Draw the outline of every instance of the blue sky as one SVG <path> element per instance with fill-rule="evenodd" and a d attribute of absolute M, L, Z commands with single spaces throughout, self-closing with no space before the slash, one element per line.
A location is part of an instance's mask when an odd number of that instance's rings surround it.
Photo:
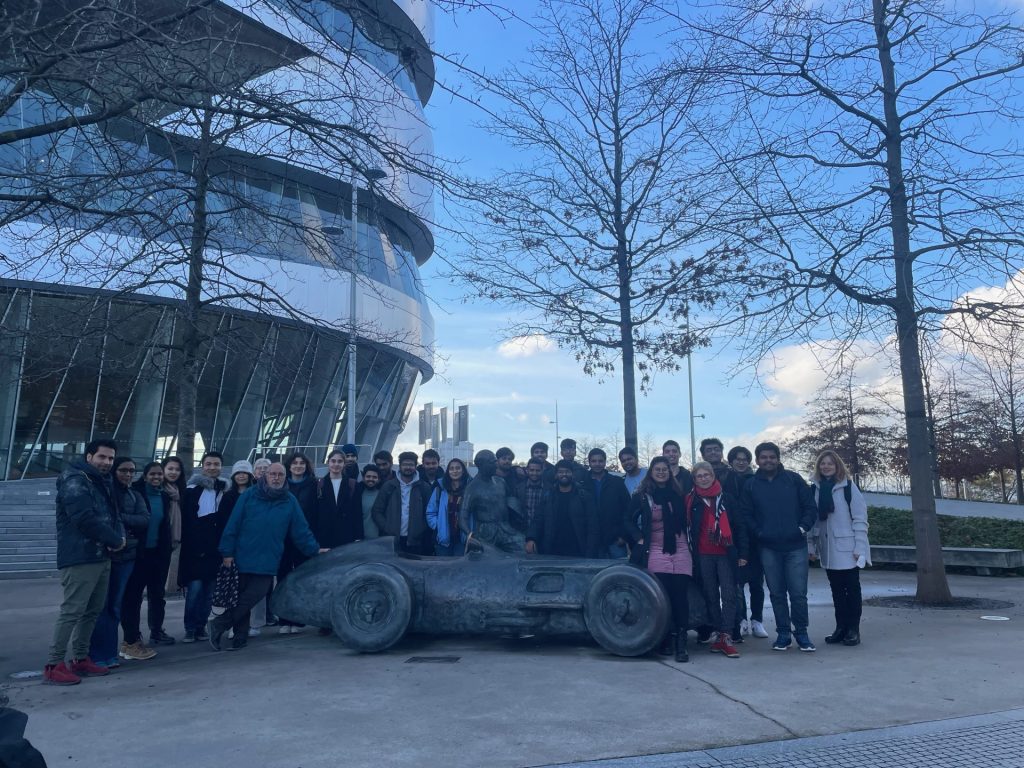
<path fill-rule="evenodd" d="M 602 382 L 583 374 L 573 357 L 542 338 L 510 344 L 503 331 L 510 317 L 508 308 L 463 302 L 463 293 L 448 280 L 442 255 L 455 246 L 443 232 L 447 214 L 439 204 L 436 255 L 421 269 L 436 323 L 438 375 L 420 388 L 408 427 L 398 441 L 398 448 L 416 449 L 417 411 L 427 402 L 451 407 L 452 401 L 471 405 L 470 439 L 480 448 L 512 447 L 518 458 L 527 458 L 529 445 L 538 440 L 554 444 L 556 400 L 560 436 L 609 438 L 622 435 L 621 385 L 617 373 Z M 765 382 L 774 398 L 768 400 L 758 388 L 751 389 L 752 376 L 729 377 L 728 371 L 736 359 L 728 350 L 714 349 L 697 353 L 693 359 L 695 412 L 706 416 L 697 422 L 697 438 L 717 434 L 728 446 L 742 440 L 749 448 L 760 435 L 780 436 L 794 420 L 820 379 L 807 369 L 807 355 L 780 356 L 785 368 Z M 502 24 L 485 10 L 458 15 L 436 14 L 438 50 L 461 58 L 474 69 L 498 70 L 524 51 L 530 31 L 519 21 Z M 506 149 L 478 126 L 484 115 L 439 87 L 427 109 L 439 157 L 459 163 L 463 171 L 481 175 L 510 160 Z M 687 454 L 689 427 L 686 375 L 656 374 L 650 392 L 638 399 L 639 433 L 659 443 L 671 437 L 679 441 Z M 455 87 L 459 77 L 448 64 L 438 61 L 438 79 Z"/>
<path fill-rule="evenodd" d="M 533 441 L 555 442 L 554 414 L 557 400 L 560 435 L 622 443 L 621 386 L 616 372 L 603 381 L 586 376 L 570 354 L 556 348 L 550 340 L 542 337 L 511 343 L 504 331 L 513 317 L 507 308 L 463 301 L 463 292 L 448 280 L 444 256 L 459 249 L 444 231 L 456 211 L 437 205 L 436 254 L 421 270 L 436 322 L 437 376 L 420 388 L 409 425 L 398 441 L 398 449 L 416 449 L 417 412 L 427 401 L 439 406 L 468 403 L 471 411 L 470 437 L 478 449 L 509 445 L 523 461 Z M 734 372 L 737 351 L 722 344 L 694 353 L 694 410 L 705 417 L 696 421 L 696 438 L 717 435 L 729 447 L 740 443 L 750 448 L 761 439 L 784 440 L 800 422 L 806 403 L 827 380 L 821 360 L 828 361 L 828 352 L 801 345 L 782 347 L 756 371 Z M 513 164 L 509 151 L 478 126 L 485 116 L 443 87 L 463 87 L 452 67 L 438 60 L 438 80 L 445 85 L 437 88 L 426 114 L 433 129 L 437 154 L 470 174 L 483 177 L 496 168 Z M 463 60 L 470 68 L 495 72 L 524 56 L 531 32 L 521 21 L 501 23 L 485 10 L 452 15 L 436 13 L 436 47 L 442 53 Z M 657 444 L 671 437 L 679 441 L 687 458 L 690 437 L 685 368 L 681 373 L 655 375 L 649 393 L 638 398 L 639 436 Z M 885 340 L 863 340 L 854 345 L 855 367 L 860 385 L 873 389 L 893 389 L 892 350 Z"/>

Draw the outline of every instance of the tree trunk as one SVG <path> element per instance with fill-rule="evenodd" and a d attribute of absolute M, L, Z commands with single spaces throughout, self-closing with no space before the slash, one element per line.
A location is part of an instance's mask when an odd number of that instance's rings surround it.
<path fill-rule="evenodd" d="M 897 336 L 908 445 L 908 459 L 917 561 L 917 601 L 928 604 L 950 603 L 952 598 L 945 573 L 931 481 L 931 458 L 916 306 L 906 186 L 902 163 L 902 128 L 897 106 L 894 65 L 884 0 L 872 0 L 872 4 L 880 68 L 882 74 L 887 174 L 895 273 L 895 292 L 892 306 L 895 312 Z"/>
<path fill-rule="evenodd" d="M 622 335 L 622 372 L 624 423 L 624 445 L 636 449 L 638 445 L 637 403 L 636 394 L 634 346 L 633 344 L 631 309 L 627 301 L 626 305 L 620 307 Z"/>
<path fill-rule="evenodd" d="M 179 381 L 178 402 L 179 411 L 177 452 L 188 471 L 195 466 L 196 406 L 200 368 L 200 348 L 203 341 L 199 323 L 201 305 L 206 242 L 208 234 L 207 197 L 209 186 L 209 156 L 211 149 L 212 112 L 206 109 L 201 122 L 201 135 L 193 160 L 194 197 L 193 202 L 193 218 L 188 247 L 188 280 L 185 295 L 185 324 L 182 340 L 182 369 Z"/>
<path fill-rule="evenodd" d="M 930 380 L 923 365 L 922 368 L 923 382 L 926 401 L 926 413 L 928 421 L 929 441 L 929 449 L 931 461 L 931 479 L 934 494 L 936 499 L 941 499 L 943 495 L 937 457 L 937 445 L 935 431 L 935 424 L 934 401 L 931 391 Z"/>
<path fill-rule="evenodd" d="M 1024 505 L 1024 457 L 1022 457 L 1022 436 L 1015 402 L 1016 392 L 1010 391 L 1010 418 L 1011 436 L 1014 453 L 1014 467 L 1017 498 L 1015 502 L 1019 505 Z"/>

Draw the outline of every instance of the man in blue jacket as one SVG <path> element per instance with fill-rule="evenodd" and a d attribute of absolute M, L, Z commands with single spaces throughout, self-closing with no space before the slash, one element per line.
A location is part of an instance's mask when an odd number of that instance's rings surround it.
<path fill-rule="evenodd" d="M 87 445 L 83 460 L 76 460 L 57 480 L 58 491 L 56 507 L 57 563 L 64 595 L 43 677 L 46 684 L 75 685 L 83 676 L 108 674 L 108 669 L 94 664 L 88 656 L 89 643 L 97 619 L 105 604 L 111 568 L 110 553 L 124 550 L 126 541 L 113 496 L 110 474 L 117 447 L 113 440 L 97 439 Z M 72 647 L 71 662 L 65 661 L 69 640 Z"/>
<path fill-rule="evenodd" d="M 270 465 L 255 487 L 239 497 L 221 537 L 219 549 L 224 565 L 236 565 L 239 572 L 238 599 L 234 607 L 211 619 L 208 624 L 209 643 L 216 650 L 221 650 L 221 638 L 229 629 L 235 630 L 232 651 L 244 647 L 248 636 L 251 609 L 266 596 L 278 569 L 286 538 L 290 538 L 298 550 L 308 558 L 328 550 L 319 547 L 297 500 L 286 487 L 286 472 L 283 464 L 275 463 Z"/>
<path fill-rule="evenodd" d="M 764 442 L 755 448 L 755 460 L 759 468 L 753 477 L 742 488 L 740 502 L 741 512 L 753 540 L 759 541 L 762 563 L 770 594 L 778 635 L 772 650 L 786 651 L 794 636 L 801 651 L 812 652 L 816 650 L 808 635 L 809 614 L 807 601 L 808 557 L 806 534 L 813 526 L 817 513 L 812 490 L 798 473 L 785 470 L 780 460 L 780 450 L 774 443 Z"/>

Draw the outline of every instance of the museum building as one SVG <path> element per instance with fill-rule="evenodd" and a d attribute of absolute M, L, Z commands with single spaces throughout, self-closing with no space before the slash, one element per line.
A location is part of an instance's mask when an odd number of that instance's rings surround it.
<path fill-rule="evenodd" d="M 209 14 L 248 46 L 244 55 L 217 50 L 219 71 L 300 84 L 336 57 L 335 83 L 379 134 L 371 144 L 395 152 L 368 149 L 359 169 L 319 163 L 307 145 L 287 155 L 274 142 L 297 140 L 260 136 L 274 151 L 256 152 L 252 134 L 217 147 L 217 191 L 207 195 L 211 223 L 207 265 L 217 285 L 205 288 L 197 321 L 187 316 L 181 290 L 188 277 L 180 230 L 189 224 L 192 208 L 172 201 L 202 145 L 169 106 L 133 115 L 0 145 L 0 192 L 9 200 L 28 199 L 67 168 L 83 189 L 126 158 L 146 172 L 122 183 L 129 192 L 153 183 L 142 204 L 174 213 L 148 216 L 170 224 L 140 233 L 124 222 L 143 219 L 81 213 L 70 227 L 67 212 L 0 201 L 0 480 L 54 475 L 94 437 L 113 437 L 137 461 L 174 454 L 179 426 L 182 348 L 188 338 L 200 338 L 195 406 L 196 448 L 222 450 L 227 462 L 302 448 L 322 464 L 330 447 L 355 439 L 366 462 L 374 450 L 391 449 L 409 416 L 418 386 L 433 375 L 433 323 L 418 270 L 433 252 L 430 175 L 395 160 L 400 154 L 421 161 L 432 156 L 432 140 L 423 115 L 433 87 L 431 8 L 425 0 L 242 1 L 203 3 Z M 63 111 L 91 108 L 46 88 L 29 90 L 0 118 L 0 132 L 48 121 Z M 110 256 L 122 253 L 166 254 L 166 272 Z M 120 184 L 107 182 L 96 192 L 97 208 L 109 210 Z M 166 15 L 169 0 L 143 0 L 133 6 Z M 334 43 L 313 53 L 315 39 L 325 34 Z M 152 182 L 174 176 L 173 185 Z"/>

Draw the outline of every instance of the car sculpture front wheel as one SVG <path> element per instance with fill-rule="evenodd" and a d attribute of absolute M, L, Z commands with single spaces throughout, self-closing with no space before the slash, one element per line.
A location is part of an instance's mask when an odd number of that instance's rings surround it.
<path fill-rule="evenodd" d="M 332 627 L 339 638 L 346 646 L 362 652 L 377 652 L 387 649 L 399 641 L 405 634 L 411 619 L 413 602 L 411 589 L 404 575 L 391 566 L 377 563 L 356 566 L 345 573 L 335 589 L 331 610 Z"/>
<path fill-rule="evenodd" d="M 613 565 L 599 572 L 592 581 L 584 600 L 584 619 L 589 632 L 600 645 L 611 653 L 622 656 L 638 656 L 649 652 L 661 641 L 667 631 L 670 618 L 670 609 L 666 595 L 659 582 L 648 572 L 630 565 Z"/>

